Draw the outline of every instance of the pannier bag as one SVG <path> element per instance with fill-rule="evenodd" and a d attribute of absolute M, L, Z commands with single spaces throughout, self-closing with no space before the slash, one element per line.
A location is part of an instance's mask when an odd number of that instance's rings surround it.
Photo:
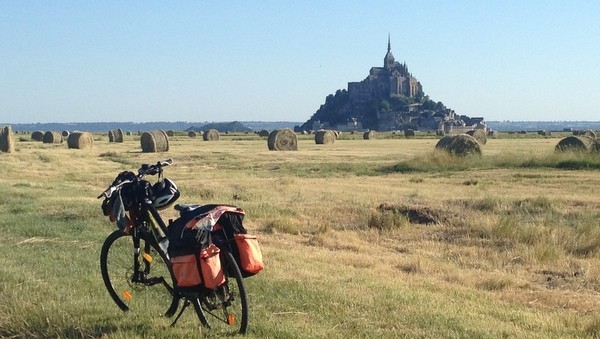
<path fill-rule="evenodd" d="M 171 262 L 176 281 L 178 287 L 194 287 L 202 284 L 207 288 L 213 289 L 216 288 L 225 282 L 225 278 L 219 255 L 220 251 L 218 247 L 211 243 L 210 245 L 198 253 L 171 257 Z"/>
<path fill-rule="evenodd" d="M 205 287 L 212 289 L 216 288 L 225 282 L 224 274 L 222 268 L 219 254 L 220 252 L 219 248 L 215 244 L 211 244 L 203 250 L 200 254 L 200 265 L 202 276 L 204 283 Z"/>
<path fill-rule="evenodd" d="M 255 274 L 261 271 L 264 267 L 264 265 L 261 251 L 259 246 L 257 237 L 252 235 L 244 234 L 236 234 L 234 237 L 237 247 L 239 254 L 239 259 L 240 269 L 251 275 Z"/>
<path fill-rule="evenodd" d="M 170 259 L 177 284 L 180 287 L 189 287 L 196 286 L 201 284 L 201 280 L 200 275 L 198 268 L 197 257 L 195 254 L 189 254 L 175 257 L 171 257 Z"/>

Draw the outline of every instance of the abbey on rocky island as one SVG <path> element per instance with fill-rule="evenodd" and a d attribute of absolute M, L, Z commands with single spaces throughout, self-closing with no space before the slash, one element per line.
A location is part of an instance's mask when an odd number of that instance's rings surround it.
<path fill-rule="evenodd" d="M 384 58 L 382 67 L 372 67 L 367 77 L 359 82 L 348 82 L 347 90 L 337 90 L 335 95 L 331 94 L 327 96 L 325 102 L 313 115 L 310 119 L 300 126 L 296 126 L 296 130 L 315 130 L 323 128 L 327 129 L 346 130 L 374 129 L 379 131 L 400 130 L 408 129 L 433 131 L 445 133 L 460 133 L 473 129 L 487 129 L 483 117 L 472 118 L 465 115 L 459 115 L 440 102 L 433 101 L 424 93 L 422 85 L 409 71 L 405 62 L 401 63 L 397 62 L 392 54 L 390 36 L 388 36 L 387 51 Z"/>

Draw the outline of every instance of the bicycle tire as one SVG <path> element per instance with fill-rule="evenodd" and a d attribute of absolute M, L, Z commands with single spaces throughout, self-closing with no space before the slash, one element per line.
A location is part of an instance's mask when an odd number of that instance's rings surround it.
<path fill-rule="evenodd" d="M 149 273 L 144 277 L 155 279 L 153 284 L 146 284 L 132 281 L 133 265 L 133 237 L 117 229 L 107 237 L 101 249 L 100 262 L 102 278 L 111 298 L 122 311 L 128 311 L 132 309 L 136 311 L 157 310 L 159 314 L 170 317 L 176 312 L 180 300 L 174 289 L 175 280 L 169 260 L 158 248 L 154 240 L 147 240 L 145 236 L 141 236 L 140 247 L 142 254 L 147 245 L 149 249 L 149 254 L 152 259 L 149 265 Z M 143 263 L 148 262 L 144 259 L 139 258 Z"/>
<path fill-rule="evenodd" d="M 241 272 L 232 254 L 227 251 L 221 251 L 221 259 L 223 270 L 226 276 L 226 282 L 203 299 L 202 305 L 206 315 L 211 317 L 210 327 L 214 329 L 220 327 L 224 330 L 231 329 L 231 327 L 239 324 L 238 334 L 246 334 L 248 327 L 249 316 L 248 301 L 246 291 Z M 218 294 L 225 295 L 224 299 L 231 299 L 229 305 L 220 309 L 211 309 L 210 305 L 216 303 L 211 302 L 211 298 L 218 298 Z M 232 319 L 234 323 L 229 323 Z"/>

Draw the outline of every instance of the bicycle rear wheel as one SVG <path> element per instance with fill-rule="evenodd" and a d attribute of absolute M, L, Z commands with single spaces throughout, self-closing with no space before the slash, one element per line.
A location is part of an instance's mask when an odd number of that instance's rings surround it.
<path fill-rule="evenodd" d="M 247 297 L 241 272 L 232 254 L 227 251 L 221 251 L 221 259 L 223 270 L 226 276 L 226 282 L 222 285 L 208 293 L 202 300 L 202 307 L 211 328 L 215 330 L 220 329 L 224 331 L 235 329 L 238 333 L 243 334 L 247 332 L 249 314 Z"/>
<path fill-rule="evenodd" d="M 166 316 L 172 316 L 177 309 L 179 299 L 174 290 L 174 277 L 169 260 L 157 248 L 154 241 L 147 240 L 143 235 L 140 240 L 140 253 L 138 257 L 140 267 L 136 275 L 134 271 L 134 252 L 133 237 L 120 231 L 116 230 L 108 236 L 104 243 L 101 251 L 100 262 L 102 277 L 109 294 L 120 309 L 126 311 L 156 310 L 157 313 Z"/>

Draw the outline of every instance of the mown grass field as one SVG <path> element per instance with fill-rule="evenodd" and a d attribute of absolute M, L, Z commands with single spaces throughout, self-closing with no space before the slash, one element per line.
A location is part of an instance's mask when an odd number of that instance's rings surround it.
<path fill-rule="evenodd" d="M 560 139 L 524 136 L 489 139 L 481 157 L 456 159 L 434 152 L 435 137 L 407 139 L 384 135 L 376 141 L 346 136 L 329 145 L 316 145 L 310 136 L 300 136 L 298 152 L 272 152 L 267 149 L 266 139 L 253 135 L 222 135 L 221 141 L 209 142 L 181 135 L 171 138 L 169 153 L 142 153 L 138 136 L 126 137 L 125 143 L 109 143 L 106 135 L 96 135 L 92 150 L 67 149 L 66 144 L 43 144 L 18 135 L 14 154 L 0 153 L 0 337 L 94 337 L 117 338 L 150 337 L 219 337 L 223 335 L 200 328 L 194 313 L 188 310 L 174 329 L 151 305 L 146 313 L 122 313 L 107 295 L 99 271 L 99 252 L 105 237 L 115 228 L 101 212 L 97 197 L 120 171 L 137 169 L 142 164 L 173 157 L 175 164 L 164 173 L 178 184 L 182 193 L 181 203 L 231 203 L 246 209 L 246 227 L 259 236 L 267 268 L 261 274 L 246 280 L 251 306 L 249 338 L 293 338 L 504 337 L 555 338 L 600 336 L 600 240 L 599 155 L 555 154 L 554 147 Z M 166 219 L 177 216 L 171 209 L 162 213 Z"/>

